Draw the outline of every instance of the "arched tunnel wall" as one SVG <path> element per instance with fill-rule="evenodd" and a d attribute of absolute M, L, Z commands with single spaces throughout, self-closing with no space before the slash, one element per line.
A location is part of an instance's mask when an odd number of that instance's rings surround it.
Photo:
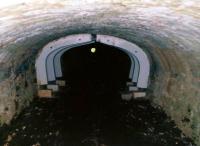
<path fill-rule="evenodd" d="M 15 114 L 19 113 L 22 109 L 28 105 L 33 98 L 36 90 L 35 68 L 34 70 L 35 58 L 43 46 L 49 42 L 64 36 L 83 33 L 98 34 L 102 34 L 119 37 L 134 43 L 140 47 L 150 56 L 152 64 L 151 68 L 152 72 L 151 77 L 151 83 L 148 89 L 148 95 L 155 105 L 160 105 L 186 135 L 192 137 L 199 145 L 200 127 L 200 90 L 200 33 L 200 3 L 198 0 L 188 1 L 154 1 L 148 0 L 136 1 L 121 0 L 105 1 L 74 1 L 70 0 L 41 1 L 36 0 L 28 3 L 21 3 L 16 6 L 10 6 L 1 9 L 0 16 L 0 82 L 0 119 L 1 123 L 9 123 Z"/>

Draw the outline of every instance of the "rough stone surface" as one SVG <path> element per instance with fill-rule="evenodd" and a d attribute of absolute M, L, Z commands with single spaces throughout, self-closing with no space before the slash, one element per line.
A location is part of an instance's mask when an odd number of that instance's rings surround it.
<path fill-rule="evenodd" d="M 0 16 L 0 83 L 0 120 L 8 123 L 12 117 L 31 101 L 33 95 L 34 79 L 29 79 L 29 83 L 28 90 L 24 90 L 26 84 L 23 81 L 27 80 L 22 75 L 27 72 L 28 77 L 34 76 L 33 63 L 28 63 L 26 70 L 23 69 L 23 65 L 30 56 L 35 56 L 45 44 L 51 41 L 70 34 L 85 33 L 96 33 L 116 36 L 132 42 L 144 49 L 150 57 L 152 64 L 152 72 L 150 86 L 148 93 L 154 103 L 163 107 L 166 112 L 176 123 L 181 130 L 188 136 L 192 137 L 199 146 L 200 144 L 200 86 L 200 0 L 194 0 L 189 1 L 183 0 L 179 0 L 175 1 L 171 0 L 106 0 L 83 0 L 79 1 L 75 0 L 70 0 L 38 1 L 36 0 L 29 3 L 23 3 L 16 6 L 12 6 L 1 9 Z M 18 82 L 17 78 L 21 78 Z"/>
<path fill-rule="evenodd" d="M 47 89 L 49 89 L 53 91 L 58 92 L 59 90 L 59 86 L 57 85 L 47 85 Z"/>
<path fill-rule="evenodd" d="M 133 92 L 133 98 L 137 98 L 135 99 L 139 98 L 146 97 L 146 93 L 144 92 Z"/>
<path fill-rule="evenodd" d="M 56 84 L 62 87 L 66 86 L 66 82 L 63 80 L 56 80 Z"/>
<path fill-rule="evenodd" d="M 51 98 L 52 96 L 52 90 L 38 90 L 38 97 L 43 98 Z"/>

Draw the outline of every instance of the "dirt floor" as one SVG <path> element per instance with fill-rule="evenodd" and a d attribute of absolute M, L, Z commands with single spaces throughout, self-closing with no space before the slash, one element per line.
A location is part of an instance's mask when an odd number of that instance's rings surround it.
<path fill-rule="evenodd" d="M 156 109 L 152 107 L 149 101 L 138 100 L 126 101 L 121 100 L 119 93 L 106 92 L 98 93 L 84 93 L 80 91 L 71 91 L 66 94 L 60 95 L 60 97 L 55 99 L 35 99 L 30 107 L 26 108 L 20 116 L 14 120 L 12 122 L 10 126 L 3 126 L 0 130 L 0 145 L 7 146 L 195 146 L 190 139 L 185 137 L 183 133 L 177 128 L 173 121 L 171 121 L 161 109 Z"/>

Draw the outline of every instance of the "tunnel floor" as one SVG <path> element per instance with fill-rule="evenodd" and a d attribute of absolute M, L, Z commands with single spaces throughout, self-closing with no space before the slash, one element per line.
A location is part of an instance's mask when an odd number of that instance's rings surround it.
<path fill-rule="evenodd" d="M 60 98 L 52 99 L 35 99 L 31 105 L 27 108 L 14 120 L 12 122 L 10 126 L 5 126 L 0 129 L 0 145 L 7 146 L 193 146 L 192 140 L 184 136 L 174 123 L 166 115 L 161 109 L 152 107 L 149 101 L 138 100 L 126 101 L 121 100 L 120 94 L 115 92 L 93 93 L 83 93 L 76 91 L 71 91 L 66 94 L 60 95 Z M 85 101 L 81 101 L 80 99 L 85 99 Z M 86 98 L 90 99 L 87 102 Z M 116 100 L 109 100 L 107 99 L 115 99 Z M 80 98 L 79 96 L 85 96 Z"/>

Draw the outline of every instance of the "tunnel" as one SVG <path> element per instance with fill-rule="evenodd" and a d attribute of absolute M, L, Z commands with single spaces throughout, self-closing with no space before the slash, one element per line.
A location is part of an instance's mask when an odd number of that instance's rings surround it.
<path fill-rule="evenodd" d="M 107 46 L 100 44 L 90 44 L 92 45 L 81 46 L 83 47 L 74 48 L 69 51 L 65 52 L 61 58 L 62 69 L 63 75 L 64 80 L 69 87 L 77 89 L 80 88 L 80 90 L 85 86 L 87 86 L 85 90 L 89 90 L 89 92 L 94 92 L 97 90 L 103 90 L 100 88 L 106 88 L 102 91 L 105 91 L 105 89 L 118 91 L 121 89 L 125 88 L 127 80 L 128 82 L 129 80 L 129 71 L 131 67 L 131 60 L 128 55 L 123 52 L 109 46 Z M 79 85 L 83 85 L 80 87 L 79 86 Z"/>
<path fill-rule="evenodd" d="M 88 114 L 94 113 L 98 113 L 100 109 L 106 108 L 116 104 L 112 104 L 121 98 L 119 98 L 120 91 L 124 90 L 126 86 L 126 82 L 129 81 L 129 71 L 131 66 L 131 62 L 129 56 L 123 52 L 115 48 L 101 44 L 95 43 L 96 44 L 85 45 L 80 47 L 74 48 L 64 53 L 61 59 L 63 78 L 67 85 L 62 90 L 62 94 L 58 96 L 64 98 L 65 103 L 69 108 L 67 109 L 70 113 L 71 116 L 88 116 Z M 95 52 L 91 50 L 95 48 Z M 117 96 L 112 96 L 114 94 Z"/>
<path fill-rule="evenodd" d="M 0 145 L 21 146 L 32 146 L 49 145 L 62 146 L 66 145 L 85 146 L 123 146 L 143 145 L 162 146 L 200 146 L 200 140 L 200 54 L 200 0 L 179 0 L 175 1 L 169 0 L 40 0 L 8 0 L 0 3 L 0 122 Z"/>

